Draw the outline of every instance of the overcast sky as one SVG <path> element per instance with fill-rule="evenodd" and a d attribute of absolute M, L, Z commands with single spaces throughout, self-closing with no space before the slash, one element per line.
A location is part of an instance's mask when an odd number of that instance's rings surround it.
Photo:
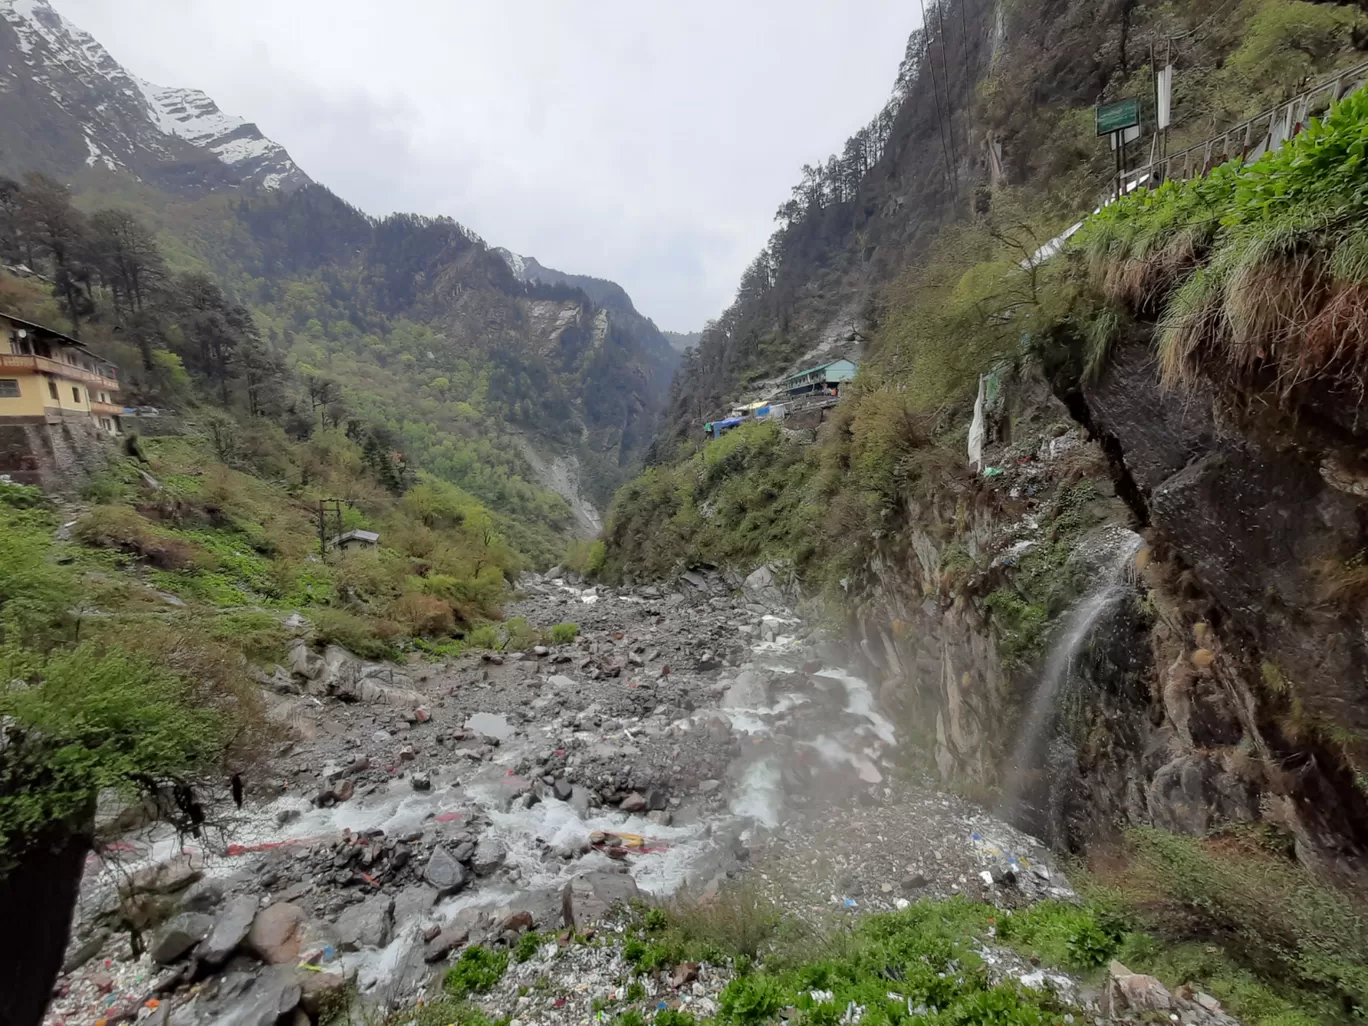
<path fill-rule="evenodd" d="M 773 231 L 772 217 L 805 163 L 824 158 L 878 111 L 889 95 L 908 34 L 918 21 L 906 0 L 120 0 L 52 0 L 65 17 L 91 32 L 131 72 L 161 85 L 203 88 L 225 111 L 254 121 L 314 178 L 373 215 L 397 210 L 450 215 L 486 239 L 562 270 L 616 279 L 663 329 L 694 331 L 729 303 L 741 271 Z"/>

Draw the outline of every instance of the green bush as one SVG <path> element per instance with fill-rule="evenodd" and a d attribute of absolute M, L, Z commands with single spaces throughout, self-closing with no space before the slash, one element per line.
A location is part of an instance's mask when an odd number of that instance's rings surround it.
<path fill-rule="evenodd" d="M 1318 994 L 1337 1005 L 1368 1009 L 1368 907 L 1361 897 L 1319 879 L 1301 866 L 1242 841 L 1239 834 L 1209 840 L 1182 837 L 1146 827 L 1128 834 L 1126 875 L 1116 884 L 1122 901 L 1135 904 L 1137 914 L 1156 934 L 1185 936 L 1195 929 L 1225 938 L 1225 947 L 1240 965 L 1282 989 Z"/>
<path fill-rule="evenodd" d="M 0 505 L 18 509 L 31 509 L 45 507 L 48 503 L 41 489 L 34 486 L 27 486 L 15 483 L 0 481 Z"/>
<path fill-rule="evenodd" d="M 719 1018 L 736 1026 L 757 1026 L 774 1018 L 789 1001 L 789 995 L 778 980 L 764 974 L 736 977 L 724 988 L 719 997 Z"/>
<path fill-rule="evenodd" d="M 1121 925 L 1111 917 L 1104 916 L 1095 908 L 1050 901 L 1045 901 L 1007 914 L 999 920 L 998 933 L 1003 939 L 1053 965 L 1085 970 L 1106 964 L 1115 954 L 1124 935 Z"/>
<path fill-rule="evenodd" d="M 144 657 L 87 643 L 75 648 L 54 650 L 42 656 L 8 645 L 0 656 L 0 673 L 9 684 L 0 692 L 0 718 L 14 718 L 0 762 L 0 871 L 48 829 L 64 822 L 75 825 L 93 810 L 94 796 L 110 788 L 130 797 L 152 784 L 165 786 L 209 767 L 225 746 L 232 726 L 196 700 L 190 683 L 183 676 Z"/>
<path fill-rule="evenodd" d="M 277 615 L 261 610 L 235 610 L 215 616 L 209 623 L 209 634 L 220 642 L 234 645 L 250 658 L 262 661 L 277 661 L 283 658 L 290 634 Z"/>
<path fill-rule="evenodd" d="M 397 643 L 400 631 L 396 625 L 383 620 L 361 616 L 342 609 L 322 608 L 313 611 L 311 615 L 317 640 L 323 644 L 337 644 L 358 656 L 369 659 L 392 659 L 398 655 Z"/>
<path fill-rule="evenodd" d="M 465 640 L 468 647 L 486 649 L 496 649 L 500 643 L 497 629 L 493 624 L 482 624 L 467 632 Z"/>
<path fill-rule="evenodd" d="M 553 643 L 562 645 L 572 643 L 578 635 L 578 625 L 573 623 L 560 623 L 553 626 L 551 630 L 551 638 Z"/>
<path fill-rule="evenodd" d="M 526 962 L 536 955 L 542 942 L 541 936 L 535 931 L 529 930 L 520 936 L 514 952 L 515 960 L 520 963 Z"/>
<path fill-rule="evenodd" d="M 443 991 L 454 998 L 465 998 L 475 994 L 487 993 L 501 979 L 509 964 L 508 952 L 496 952 L 479 945 L 473 945 L 463 950 L 455 966 L 448 970 L 443 979 Z"/>

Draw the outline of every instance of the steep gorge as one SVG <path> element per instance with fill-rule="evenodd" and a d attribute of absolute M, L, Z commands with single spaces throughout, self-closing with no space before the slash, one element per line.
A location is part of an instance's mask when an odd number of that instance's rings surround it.
<path fill-rule="evenodd" d="M 650 473 L 620 492 L 606 533 L 608 573 L 655 574 L 696 562 L 787 572 L 846 626 L 853 646 L 941 777 L 1006 801 L 1021 822 L 1061 849 L 1089 852 L 1148 825 L 1198 837 L 1241 823 L 1270 829 L 1305 865 L 1356 881 L 1366 867 L 1364 607 L 1355 587 L 1366 536 L 1358 365 L 1328 385 L 1280 391 L 1276 367 L 1245 379 L 1220 368 L 1219 344 L 1203 342 L 1181 384 L 1161 363 L 1163 304 L 1210 251 L 1209 232 L 1125 294 L 1125 264 L 1101 287 L 1077 252 L 1043 267 L 1024 260 L 1105 190 L 1109 153 L 1091 139 L 1091 101 L 1146 93 L 1150 42 L 1187 32 L 1177 60 L 1175 149 L 1360 58 L 1353 10 L 1279 0 L 1238 6 L 1200 5 L 1180 15 L 1154 4 L 1050 4 L 1033 12 L 969 3 L 937 6 L 908 49 L 883 154 L 854 190 L 818 187 L 789 217 L 674 382 L 670 422 Z M 860 379 L 809 448 L 762 424 L 701 448 L 690 435 L 753 382 L 778 375 L 832 334 L 832 319 L 851 318 L 846 348 L 865 357 Z M 1067 665 L 1043 740 L 1025 768 L 1012 760 L 1044 669 L 1080 601 L 1093 594 L 1118 530 L 1143 544 L 1122 594 L 1104 604 Z M 966 466 L 965 435 L 986 384 L 986 471 Z M 1314 313 L 1328 294 L 1310 285 L 1304 302 Z"/>

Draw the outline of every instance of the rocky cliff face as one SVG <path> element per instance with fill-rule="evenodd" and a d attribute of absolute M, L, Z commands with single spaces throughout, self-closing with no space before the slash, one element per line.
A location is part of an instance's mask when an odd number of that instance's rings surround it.
<path fill-rule="evenodd" d="M 252 183 L 268 188 L 293 189 L 310 181 L 282 146 L 265 137 L 253 124 L 221 112 L 212 99 L 198 90 L 160 87 L 131 75 L 93 37 L 67 21 L 45 0 L 0 0 L 0 173 L 15 175 L 35 169 L 64 177 L 87 165 L 125 171 L 157 184 L 197 190 Z"/>
<path fill-rule="evenodd" d="M 1346 436 L 1305 421 L 1294 425 L 1266 415 L 1262 424 L 1220 402 L 1213 391 L 1179 394 L 1160 390 L 1147 337 L 1126 343 L 1095 383 L 1057 371 L 1053 396 L 1039 379 L 1010 382 L 998 439 L 985 452 L 990 465 L 1006 471 L 981 492 L 962 485 L 947 507 L 922 509 L 915 523 L 887 535 L 851 587 L 851 633 L 867 664 L 882 674 L 884 695 L 922 735 L 943 778 L 998 789 L 1007 812 L 1060 847 L 1078 850 L 1136 824 L 1198 835 L 1228 823 L 1266 821 L 1290 834 L 1302 862 L 1343 875 L 1360 876 L 1368 848 L 1368 805 L 1362 776 L 1365 664 L 1363 604 L 1334 573 L 1363 550 L 1367 487 L 1344 450 Z M 1072 582 L 1039 612 L 1050 625 L 1030 658 L 1017 661 L 1003 594 L 1032 602 L 1040 586 L 1029 560 L 1053 539 L 1064 548 L 1052 573 Z M 947 594 L 939 582 L 956 545 L 1004 551 L 989 571 Z M 1107 533 L 1134 530 L 1144 541 L 1112 594 L 1105 596 Z M 1082 483 L 1097 491 L 1082 530 L 1067 496 Z M 941 519 L 962 511 L 970 509 L 963 534 L 936 531 Z M 1070 630 L 1090 601 L 1097 605 L 1092 623 L 1070 640 Z"/>

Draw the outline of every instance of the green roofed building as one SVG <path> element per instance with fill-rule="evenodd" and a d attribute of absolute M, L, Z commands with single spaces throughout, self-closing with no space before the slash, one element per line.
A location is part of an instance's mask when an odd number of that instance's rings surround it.
<path fill-rule="evenodd" d="M 785 378 L 780 384 L 780 390 L 791 396 L 800 396 L 819 391 L 839 391 L 840 384 L 854 380 L 858 366 L 848 359 L 840 359 L 830 363 L 811 368 Z"/>

